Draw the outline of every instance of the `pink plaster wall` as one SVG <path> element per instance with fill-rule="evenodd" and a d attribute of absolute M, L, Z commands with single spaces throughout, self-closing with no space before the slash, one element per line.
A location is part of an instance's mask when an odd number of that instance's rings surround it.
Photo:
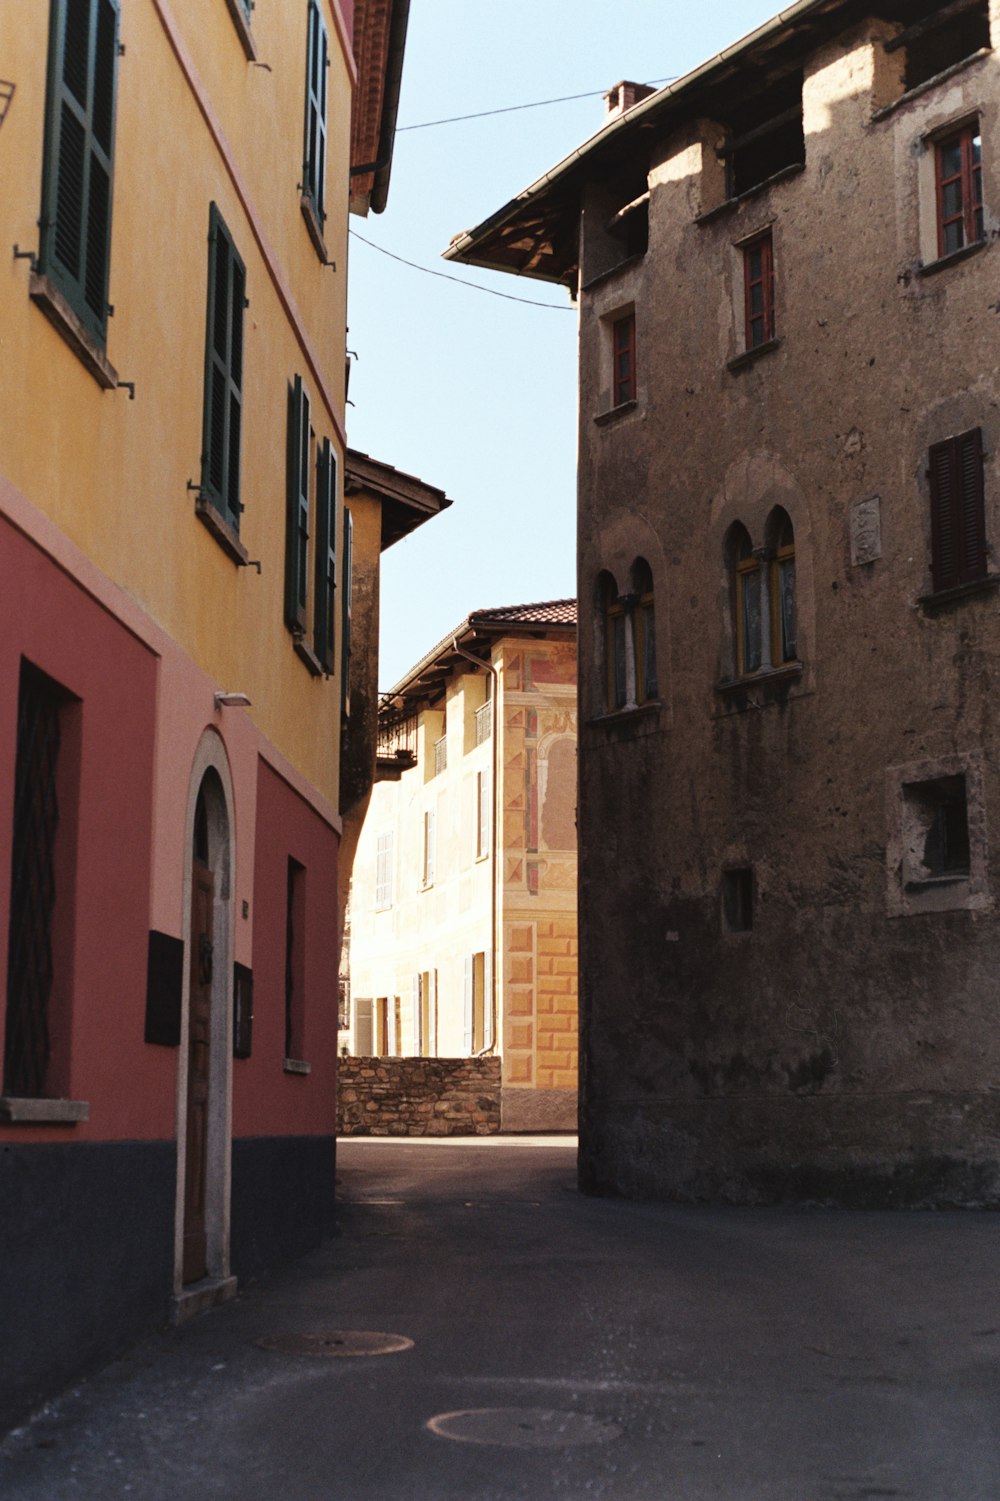
<path fill-rule="evenodd" d="M 316 812 L 272 766 L 262 759 L 258 763 L 257 817 L 254 880 L 256 910 L 253 933 L 254 1015 L 252 1056 L 245 1060 L 235 1059 L 233 1069 L 233 1136 L 332 1134 L 335 1128 L 335 1087 L 337 1033 L 338 931 L 337 873 L 339 832 Z M 284 1073 L 285 1010 L 285 943 L 288 858 L 292 857 L 305 868 L 305 1000 L 302 1053 L 312 1069 L 308 1076 Z"/>

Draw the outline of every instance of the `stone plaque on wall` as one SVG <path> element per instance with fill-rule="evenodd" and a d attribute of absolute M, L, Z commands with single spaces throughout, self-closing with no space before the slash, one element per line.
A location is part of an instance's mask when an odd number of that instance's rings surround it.
<path fill-rule="evenodd" d="M 855 566 L 871 563 L 880 558 L 882 553 L 880 510 L 880 496 L 872 496 L 852 505 L 850 516 L 851 562 Z"/>

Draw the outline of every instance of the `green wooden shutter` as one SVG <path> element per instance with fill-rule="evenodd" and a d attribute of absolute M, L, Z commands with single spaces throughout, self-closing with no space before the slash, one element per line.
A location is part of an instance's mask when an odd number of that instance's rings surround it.
<path fill-rule="evenodd" d="M 303 175 L 303 191 L 310 197 L 321 228 L 325 220 L 325 199 L 328 45 L 327 32 L 316 0 L 310 0 L 308 12 L 305 135 Z"/>
<path fill-rule="evenodd" d="M 208 292 L 207 301 L 204 411 L 201 491 L 234 530 L 238 531 L 242 507 L 240 499 L 240 467 L 242 411 L 243 323 L 246 296 L 245 268 L 214 202 L 210 207 Z"/>
<path fill-rule="evenodd" d="M 328 675 L 334 670 L 336 561 L 337 458 L 328 439 L 324 439 L 317 458 L 317 508 L 315 571 L 314 648 L 316 656 Z"/>
<path fill-rule="evenodd" d="M 352 579 L 353 563 L 353 520 L 350 512 L 345 506 L 344 515 L 343 561 L 342 630 L 341 673 L 342 711 L 345 715 L 349 711 L 350 703 L 351 620 L 353 585 Z"/>
<path fill-rule="evenodd" d="M 43 173 L 39 267 L 59 288 L 90 333 L 103 347 L 107 324 L 118 47 L 119 0 L 53 0 L 50 26 L 49 67 Z"/>
<path fill-rule="evenodd" d="M 308 595 L 309 481 L 310 404 L 300 376 L 296 375 L 288 390 L 286 517 L 285 625 L 296 634 L 306 630 Z"/>

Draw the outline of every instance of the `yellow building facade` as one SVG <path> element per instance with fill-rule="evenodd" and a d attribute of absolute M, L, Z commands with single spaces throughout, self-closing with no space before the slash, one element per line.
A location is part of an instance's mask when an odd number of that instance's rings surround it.
<path fill-rule="evenodd" d="M 11 255 L 0 292 L 4 387 L 0 421 L 0 946 L 3 1079 L 0 1101 L 0 1256 L 6 1271 L 0 1302 L 17 1376 L 0 1390 L 0 1422 L 141 1330 L 232 1295 L 237 1281 L 316 1243 L 330 1227 L 333 1198 L 341 733 L 351 714 L 351 522 L 344 500 L 347 211 L 383 207 L 408 3 L 356 0 L 54 0 L 0 14 L 0 175 Z"/>
<path fill-rule="evenodd" d="M 576 781 L 576 606 L 574 600 L 475 612 L 383 699 L 380 771 L 354 861 L 350 907 L 350 1012 L 346 1044 L 353 1054 L 453 1057 L 497 1053 L 502 1061 L 504 1130 L 574 1128 L 577 1082 Z"/>

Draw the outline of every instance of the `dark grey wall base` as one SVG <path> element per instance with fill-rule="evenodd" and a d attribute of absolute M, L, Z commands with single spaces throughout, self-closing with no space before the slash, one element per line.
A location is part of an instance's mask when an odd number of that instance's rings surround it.
<path fill-rule="evenodd" d="M 148 1143 L 2 1144 L 0 1154 L 0 1430 L 6 1429 L 89 1367 L 106 1360 L 150 1330 L 166 1322 L 172 1290 L 176 1145 L 170 1141 Z"/>
<path fill-rule="evenodd" d="M 232 1144 L 232 1186 L 230 1247 L 231 1269 L 242 1281 L 255 1277 L 277 1265 L 313 1249 L 334 1232 L 335 1136 L 236 1138 Z"/>
<path fill-rule="evenodd" d="M 598 1111 L 581 1123 L 580 1185 L 584 1192 L 635 1198 L 750 1205 L 815 1204 L 855 1209 L 1000 1208 L 1000 1101 L 995 1096 L 957 1091 L 944 1095 L 861 1097 L 840 1096 L 723 1098 L 610 1106 L 604 1120 Z"/>

